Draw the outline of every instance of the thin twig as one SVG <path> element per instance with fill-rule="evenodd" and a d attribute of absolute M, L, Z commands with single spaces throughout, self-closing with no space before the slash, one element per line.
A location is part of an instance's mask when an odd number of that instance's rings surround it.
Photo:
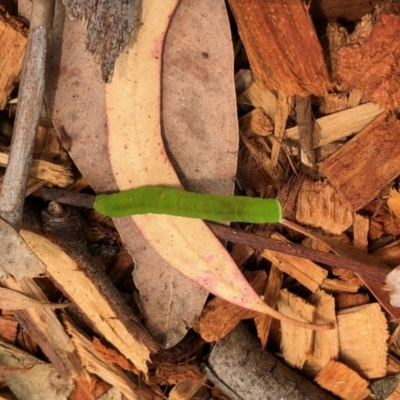
<path fill-rule="evenodd" d="M 384 283 L 387 274 L 389 270 L 381 267 L 378 268 L 371 264 L 367 264 L 361 261 L 347 257 L 340 256 L 305 247 L 294 243 L 286 243 L 259 235 L 228 227 L 223 225 L 207 222 L 207 224 L 214 234 L 221 239 L 250 246 L 255 248 L 266 249 L 307 259 L 327 265 L 327 266 L 341 268 L 368 276 Z M 71 193 L 61 189 L 53 189 L 42 187 L 42 195 L 45 199 L 62 203 L 88 208 L 93 206 L 95 196 L 84 194 Z M 310 233 L 298 225 L 282 219 L 281 223 L 293 229 L 298 228 L 302 234 L 310 235 Z"/>
<path fill-rule="evenodd" d="M 54 0 L 33 0 L 31 24 L 20 84 L 17 109 L 9 161 L 4 178 L 2 190 L 0 196 L 0 216 L 18 231 L 21 223 L 26 186 L 33 155 L 34 143 L 42 105 L 45 81 L 46 37 L 54 9 Z"/>

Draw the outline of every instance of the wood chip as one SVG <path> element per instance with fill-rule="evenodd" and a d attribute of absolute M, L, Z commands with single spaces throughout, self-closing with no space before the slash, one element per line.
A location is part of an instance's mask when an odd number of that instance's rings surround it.
<path fill-rule="evenodd" d="M 280 346 L 285 360 L 291 367 L 302 368 L 312 351 L 313 339 L 315 332 L 308 329 L 295 327 L 281 321 L 281 342 Z M 291 293 L 285 289 L 286 290 L 281 290 L 278 302 L 278 310 L 283 314 L 293 318 L 305 322 L 314 322 L 316 307 L 315 307 L 299 297 Z"/>
<path fill-rule="evenodd" d="M 328 272 L 310 260 L 268 250 L 262 250 L 261 256 L 272 262 L 277 268 L 291 276 L 307 288 L 314 293 L 318 290 L 324 280 L 327 276 Z M 278 233 L 274 233 L 271 238 L 287 242 L 287 239 Z"/>
<path fill-rule="evenodd" d="M 321 289 L 323 289 L 331 293 L 339 293 L 344 292 L 353 293 L 357 293 L 360 287 L 360 285 L 344 281 L 337 279 L 331 279 L 327 278 L 322 282 L 321 287 Z"/>
<path fill-rule="evenodd" d="M 274 140 L 272 144 L 271 159 L 271 163 L 273 168 L 277 165 L 280 151 L 282 144 L 282 140 L 284 136 L 286 125 L 287 119 L 291 110 L 293 103 L 293 98 L 282 93 L 278 91 L 277 113 L 275 117 L 274 124 Z"/>
<path fill-rule="evenodd" d="M 388 265 L 394 268 L 395 267 L 399 265 L 400 265 L 400 240 L 397 240 L 393 242 L 388 244 L 389 245 L 384 246 L 377 250 L 372 253 L 375 257 L 383 261 Z"/>
<path fill-rule="evenodd" d="M 363 400 L 371 393 L 368 389 L 368 382 L 362 378 L 354 371 L 342 363 L 332 360 L 323 368 L 315 378 L 315 381 L 323 388 L 345 400 Z"/>
<path fill-rule="evenodd" d="M 354 246 L 358 248 L 367 252 L 368 250 L 368 235 L 370 222 L 368 217 L 365 217 L 355 212 L 353 223 L 353 242 Z"/>
<path fill-rule="evenodd" d="M 255 317 L 257 313 L 243 308 L 228 302 L 220 298 L 216 297 L 205 306 L 201 315 L 194 325 L 193 329 L 200 334 L 203 339 L 208 342 L 215 342 L 220 340 L 236 327 L 241 320 Z M 258 294 L 262 293 L 265 287 L 267 277 L 265 271 L 246 271 L 244 275 L 249 282 Z"/>
<path fill-rule="evenodd" d="M 283 274 L 280 269 L 273 265 L 272 264 L 264 294 L 264 302 L 274 309 L 276 308 L 283 280 Z M 255 322 L 257 330 L 257 334 L 261 342 L 263 350 L 267 343 L 267 342 L 273 318 L 268 315 L 264 314 L 257 314 L 255 317 Z"/>
<path fill-rule="evenodd" d="M 342 200 L 334 188 L 329 183 L 320 181 L 316 182 L 306 179 L 303 183 L 300 189 L 297 202 L 296 220 L 300 223 L 317 227 L 321 227 L 325 232 L 337 235 L 341 234 L 353 224 L 353 216 L 346 202 Z"/>
<path fill-rule="evenodd" d="M 139 390 L 137 386 L 128 378 L 120 367 L 106 360 L 98 353 L 96 351 L 92 343 L 73 325 L 71 321 L 65 319 L 64 322 L 67 328 L 68 333 L 71 335 L 77 351 L 83 364 L 89 372 L 101 377 L 102 379 L 118 389 L 122 393 L 130 399 L 136 400 L 140 399 L 144 399 L 147 397 L 140 397 Z"/>
<path fill-rule="evenodd" d="M 303 369 L 306 373 L 314 377 L 329 361 L 337 359 L 339 354 L 339 343 L 338 332 L 336 322 L 335 305 L 335 301 L 333 297 L 322 290 L 320 290 L 311 296 L 309 300 L 316 308 L 316 322 L 320 323 L 329 322 L 334 322 L 336 326 L 331 330 L 315 332 L 312 352 L 307 359 Z"/>
<path fill-rule="evenodd" d="M 250 136 L 254 135 L 263 136 L 268 136 L 272 134 L 273 130 L 273 123 L 271 119 L 267 116 L 261 108 L 256 108 L 239 119 L 239 127 L 241 132 L 245 135 Z"/>
<path fill-rule="evenodd" d="M 347 94 L 339 93 L 330 93 L 325 96 L 322 99 L 319 111 L 322 115 L 327 115 L 341 111 L 342 111 L 348 108 Z"/>
<path fill-rule="evenodd" d="M 9 343 L 14 344 L 16 341 L 17 334 L 18 322 L 13 316 L 2 316 L 4 315 L 0 316 L 0 336 L 1 340 L 3 340 Z"/>
<path fill-rule="evenodd" d="M 107 297 L 101 292 L 97 286 L 78 265 L 75 261 L 66 254 L 60 247 L 53 243 L 49 239 L 32 232 L 22 230 L 21 234 L 28 244 L 38 257 L 47 267 L 47 272 L 52 278 L 52 279 L 77 306 L 85 316 L 92 326 L 107 340 L 111 343 L 129 360 L 141 371 L 147 371 L 147 361 L 150 355 L 150 350 L 142 342 L 132 335 L 129 324 L 119 318 L 112 306 L 107 300 Z M 63 264 L 63 268 L 58 267 Z"/>
<path fill-rule="evenodd" d="M 337 297 L 336 298 L 336 303 L 338 310 L 363 305 L 370 303 L 370 299 L 368 294 L 364 293 L 339 293 Z"/>
<path fill-rule="evenodd" d="M 30 171 L 30 176 L 37 179 L 48 182 L 60 187 L 65 187 L 71 184 L 73 180 L 70 168 L 56 164 L 43 160 L 33 159 Z M 6 167 L 9 159 L 9 155 L 5 153 L 0 152 L 0 166 Z"/>
<path fill-rule="evenodd" d="M 392 188 L 389 193 L 389 197 L 387 201 L 388 206 L 389 208 L 396 218 L 400 219 L 400 192 Z"/>
<path fill-rule="evenodd" d="M 238 100 L 239 104 L 242 103 L 253 105 L 256 108 L 261 108 L 268 117 L 274 121 L 277 110 L 277 99 L 275 95 L 268 89 L 258 80 L 254 79 L 249 86 L 245 92 L 239 96 Z"/>
<path fill-rule="evenodd" d="M 182 364 L 180 365 L 168 363 L 162 363 L 157 366 L 155 375 L 155 379 L 165 386 L 166 383 L 171 384 L 175 384 L 180 381 L 202 382 L 203 378 L 202 372 L 197 364 Z"/>
<path fill-rule="evenodd" d="M 377 12 L 377 16 L 367 16 L 360 22 L 352 34 L 347 37 L 343 47 L 338 50 L 335 65 L 333 71 L 333 76 L 344 91 L 355 89 L 361 90 L 368 99 L 388 109 L 398 109 L 400 105 L 400 87 L 399 83 L 400 75 L 399 63 L 400 59 L 400 44 L 398 40 L 400 29 L 400 15 L 381 10 Z"/>
<path fill-rule="evenodd" d="M 380 116 L 360 132 L 357 136 L 347 143 L 338 151 L 320 164 L 321 171 L 326 175 L 330 182 L 349 204 L 352 211 L 357 211 L 377 196 L 381 190 L 400 174 L 400 124 L 396 116 L 392 115 L 386 118 Z"/>
<path fill-rule="evenodd" d="M 386 375 L 387 341 L 389 337 L 387 323 L 384 313 L 378 303 L 374 303 L 339 311 L 338 316 L 337 315 L 340 346 L 340 359 L 362 376 L 370 379 L 382 377 Z"/>
<path fill-rule="evenodd" d="M 176 384 L 169 394 L 168 399 L 169 400 L 187 400 L 193 398 L 195 395 L 203 385 L 203 383 L 202 382 L 194 383 L 196 382 L 186 381 L 181 381 Z"/>
<path fill-rule="evenodd" d="M 92 342 L 93 348 L 103 359 L 112 363 L 118 365 L 125 370 L 134 372 L 138 376 L 140 373 L 127 359 L 114 349 L 104 346 L 98 338 L 94 337 Z"/>
<path fill-rule="evenodd" d="M 1 287 L 0 288 L 0 309 L 19 310 L 29 308 L 48 308 L 52 309 L 69 307 L 69 303 L 64 304 L 60 304 L 40 302 L 30 298 L 16 291 Z"/>
<path fill-rule="evenodd" d="M 325 145 L 345 138 L 351 136 L 360 131 L 384 111 L 377 105 L 373 103 L 367 103 L 356 107 L 339 112 L 319 118 L 316 121 L 320 127 L 319 134 L 316 139 L 315 147 L 325 146 Z M 286 137 L 290 139 L 297 140 L 299 139 L 299 135 L 298 126 L 286 130 Z"/>
<path fill-rule="evenodd" d="M 330 88 L 330 84 L 327 69 L 323 57 L 323 53 L 307 9 L 300 0 L 293 0 L 284 4 L 279 0 L 275 0 L 267 2 L 260 0 L 229 0 L 229 4 L 237 22 L 240 35 L 246 50 L 254 75 L 264 83 L 267 88 L 273 89 L 289 95 L 299 95 L 306 96 L 312 94 L 326 94 Z"/>
<path fill-rule="evenodd" d="M 2 54 L 0 62 L 0 110 L 4 109 L 7 103 L 9 96 L 14 88 L 19 76 L 22 67 L 27 41 L 28 30 L 22 26 L 24 25 L 14 17 L 7 13 L 4 8 L 0 6 L 0 47 Z"/>

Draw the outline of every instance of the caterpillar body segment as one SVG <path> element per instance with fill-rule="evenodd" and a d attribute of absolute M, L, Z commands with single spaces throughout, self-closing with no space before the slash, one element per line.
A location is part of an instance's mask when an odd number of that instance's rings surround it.
<path fill-rule="evenodd" d="M 122 217 L 130 215 L 145 214 L 149 213 L 170 215 L 214 221 L 242 222 L 253 223 L 278 223 L 282 217 L 281 205 L 278 200 L 270 199 L 253 198 L 244 196 L 222 196 L 201 194 L 163 187 L 140 187 L 133 189 L 108 195 L 98 195 L 95 200 L 94 207 L 101 214 L 112 217 Z"/>

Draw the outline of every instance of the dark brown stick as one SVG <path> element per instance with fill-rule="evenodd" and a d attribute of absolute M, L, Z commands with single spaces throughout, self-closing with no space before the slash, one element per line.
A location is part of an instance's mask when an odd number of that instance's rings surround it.
<path fill-rule="evenodd" d="M 365 264 L 356 260 L 339 256 L 335 254 L 322 252 L 318 250 L 312 249 L 293 243 L 285 243 L 255 234 L 245 232 L 241 230 L 233 229 L 225 226 L 212 223 L 208 223 L 209 227 L 217 237 L 236 243 L 245 244 L 249 246 L 262 249 L 266 249 L 307 259 L 333 267 L 341 268 L 368 276 L 381 282 L 385 282 L 385 277 L 389 270 L 379 269 L 372 265 Z"/>
<path fill-rule="evenodd" d="M 385 281 L 386 274 L 391 271 L 389 268 L 377 268 L 376 266 L 368 264 L 346 257 L 342 257 L 335 254 L 323 252 L 292 243 L 285 243 L 256 234 L 244 232 L 243 230 L 235 229 L 226 226 L 213 223 L 206 223 L 214 234 L 221 239 L 236 243 L 245 244 L 251 247 L 271 250 L 307 259 L 333 267 L 343 268 L 358 273 L 369 276 L 381 282 Z M 94 196 L 69 192 L 59 189 L 53 189 L 42 187 L 41 192 L 42 196 L 46 199 L 62 203 L 89 208 L 93 206 Z"/>

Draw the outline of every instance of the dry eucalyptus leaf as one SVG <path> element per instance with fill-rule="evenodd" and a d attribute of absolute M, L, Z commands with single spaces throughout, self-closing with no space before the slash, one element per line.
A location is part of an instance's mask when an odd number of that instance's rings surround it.
<path fill-rule="evenodd" d="M 184 187 L 195 192 L 215 194 L 233 194 L 236 170 L 238 141 L 236 106 L 233 73 L 233 54 L 229 22 L 224 2 L 220 0 L 205 0 L 198 2 L 183 0 L 176 11 L 167 34 L 163 57 L 162 108 L 164 133 L 168 155 Z M 138 264 L 134 277 L 135 283 L 140 293 L 146 324 L 152 334 L 165 344 L 174 345 L 182 339 L 202 311 L 208 293 L 198 286 L 184 277 L 177 271 L 154 260 L 148 268 L 149 258 L 145 259 L 140 254 L 137 259 Z"/>
<path fill-rule="evenodd" d="M 87 50 L 91 52 L 99 62 L 101 67 L 103 80 L 107 83 L 111 81 L 116 58 L 128 42 L 131 35 L 137 27 L 139 20 L 139 0 L 120 1 L 96 0 L 64 0 L 63 2 L 68 11 L 73 17 L 82 19 L 87 21 L 87 27 L 86 46 Z"/>
<path fill-rule="evenodd" d="M 43 399 L 64 400 L 68 398 L 74 387 L 74 382 L 73 378 L 60 378 L 59 374 L 51 364 L 47 364 L 25 352 L 7 343 L 0 341 L 0 357 L 2 367 L 9 371 L 2 371 L 2 375 L 16 398 L 23 400 L 39 400 Z"/>
<path fill-rule="evenodd" d="M 6 222 L 0 218 L 0 241 L 2 244 L 2 249 L 0 253 L 0 278 L 3 279 L 9 274 L 13 276 L 17 280 L 25 278 L 33 278 L 45 274 L 46 270 L 46 266 L 41 262 L 31 250 L 21 236 Z"/>
<path fill-rule="evenodd" d="M 0 309 L 15 310 L 30 308 L 52 308 L 50 309 L 59 308 L 65 308 L 69 306 L 69 303 L 58 304 L 54 303 L 43 303 L 36 300 L 30 298 L 18 292 L 5 288 L 0 287 Z"/>
<path fill-rule="evenodd" d="M 179 75 L 170 80 L 170 91 L 176 91 L 168 101 L 179 100 L 182 108 L 182 94 L 193 95 L 190 109 L 177 110 L 177 117 L 185 117 L 184 129 L 173 139 L 172 131 L 179 120 L 167 116 L 166 136 L 173 154 L 179 146 L 189 159 L 185 161 L 174 156 L 180 178 L 185 180 L 192 190 L 204 190 L 213 193 L 231 193 L 236 165 L 237 140 L 233 79 L 230 75 L 233 62 L 227 54 L 232 51 L 223 1 L 219 1 L 214 5 L 208 0 L 202 7 L 208 8 L 207 19 L 201 15 L 190 17 L 205 30 L 209 26 L 210 32 L 199 38 L 199 47 L 192 52 L 200 66 L 195 65 L 185 73 L 185 93 L 180 93 L 181 83 Z M 71 21 L 59 11 L 58 20 L 51 45 L 52 61 L 47 96 L 55 125 L 64 128 L 72 141 L 70 156 L 95 190 L 99 192 L 118 191 L 112 172 L 109 156 L 109 148 L 104 96 L 104 87 L 98 67 L 85 49 L 86 30 L 82 24 Z M 126 218 L 117 221 L 117 226 L 124 243 L 133 255 L 138 265 L 135 277 L 136 283 L 142 280 L 141 292 L 147 284 L 152 297 L 141 296 L 148 327 L 161 343 L 172 345 L 178 342 L 191 326 L 200 313 L 207 296 L 206 292 L 174 269 L 151 247 L 132 221 Z M 211 130 L 212 124 L 208 121 L 201 140 L 207 142 L 208 150 L 196 152 L 195 169 L 189 153 L 198 146 L 194 141 L 199 133 L 192 128 L 203 129 L 204 125 L 190 127 L 191 113 L 198 112 L 197 120 L 211 111 L 219 116 L 221 122 Z M 181 59 L 174 54 L 172 68 L 179 71 L 186 68 L 185 57 Z M 140 275 L 142 270 L 154 270 L 151 278 Z M 189 14 L 188 1 L 184 0 L 181 6 Z M 157 318 L 153 313 L 157 303 L 161 305 Z M 220 80 L 220 85 L 213 91 L 214 79 Z M 188 30 L 193 43 L 196 32 Z M 219 33 L 214 36 L 219 39 L 214 42 L 212 38 L 213 31 Z M 125 171 L 129 179 L 135 176 Z M 203 89 L 210 94 L 203 97 Z M 164 75 L 169 67 L 164 64 Z M 121 103 L 122 93 L 116 105 Z M 179 44 L 176 37 L 173 45 Z M 194 73 L 198 79 L 190 78 Z M 126 149 L 131 157 L 136 157 Z"/>

